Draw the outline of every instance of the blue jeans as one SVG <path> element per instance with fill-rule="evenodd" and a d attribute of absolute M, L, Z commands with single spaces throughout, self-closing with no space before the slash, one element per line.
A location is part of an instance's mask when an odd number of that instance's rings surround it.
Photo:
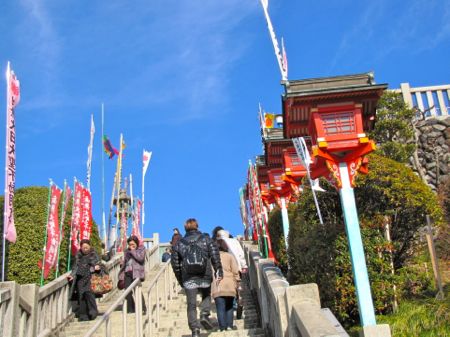
<path fill-rule="evenodd" d="M 226 296 L 228 297 L 217 297 L 216 296 L 215 301 L 217 312 L 217 316 L 220 330 L 225 330 L 223 329 L 230 328 L 230 330 L 233 326 L 233 307 L 234 297 L 230 297 Z"/>

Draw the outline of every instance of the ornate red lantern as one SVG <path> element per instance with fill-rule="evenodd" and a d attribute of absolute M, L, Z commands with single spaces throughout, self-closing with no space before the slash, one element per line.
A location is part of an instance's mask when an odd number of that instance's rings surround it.
<path fill-rule="evenodd" d="M 363 157 L 375 149 L 375 145 L 373 141 L 369 140 L 363 129 L 362 108 L 362 104 L 350 103 L 345 104 L 327 105 L 311 109 L 311 116 L 308 128 L 312 139 L 312 150 L 315 161 L 311 168 L 311 176 L 313 179 L 324 176 L 338 188 L 342 186 L 338 163 L 347 163 L 350 179 L 351 186 L 354 187 L 354 178 L 358 172 L 367 173 L 367 166 L 368 160 Z"/>

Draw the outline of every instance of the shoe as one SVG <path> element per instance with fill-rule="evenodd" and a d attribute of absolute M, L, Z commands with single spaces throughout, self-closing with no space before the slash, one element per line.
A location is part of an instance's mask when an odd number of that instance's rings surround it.
<path fill-rule="evenodd" d="M 203 327 L 203 328 L 207 330 L 211 330 L 213 329 L 213 325 L 209 318 L 210 317 L 204 316 L 203 315 L 200 319 L 200 323 Z"/>
<path fill-rule="evenodd" d="M 200 329 L 194 329 L 192 332 L 192 337 L 200 337 Z"/>

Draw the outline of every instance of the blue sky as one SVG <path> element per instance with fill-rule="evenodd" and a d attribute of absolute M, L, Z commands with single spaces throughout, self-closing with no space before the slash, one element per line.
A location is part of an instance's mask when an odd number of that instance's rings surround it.
<path fill-rule="evenodd" d="M 146 236 L 157 230 L 164 241 L 169 239 L 172 227 L 181 227 L 186 218 L 197 217 L 202 230 L 209 231 L 218 224 L 237 234 L 243 232 L 239 212 L 238 188 L 245 182 L 248 160 L 262 152 L 257 116 L 258 102 L 262 104 L 266 111 L 281 112 L 281 90 L 279 73 L 261 6 L 257 0 L 197 1 L 190 0 L 132 1 L 19 0 L 0 2 L 0 68 L 5 69 L 9 59 L 21 82 L 22 98 L 16 112 L 17 138 L 17 187 L 48 184 L 49 177 L 62 187 L 64 178 L 71 182 L 74 176 L 85 181 L 90 118 L 93 112 L 96 125 L 92 180 L 94 219 L 101 223 L 101 102 L 105 103 L 105 132 L 117 147 L 121 131 L 126 143 L 124 173 L 133 175 L 135 194 L 141 195 L 141 158 L 143 147 L 154 152 L 146 178 Z M 269 0 L 269 11 L 278 37 L 284 36 L 289 64 L 289 80 L 375 71 L 375 80 L 396 89 L 404 81 L 414 86 L 450 84 L 450 0 L 379 0 L 375 1 L 337 0 L 294 1 Z M 106 209 L 110 200 L 115 161 L 105 159 Z M 0 101 L 5 102 L 5 88 L 0 93 Z M 6 117 L 1 113 L 2 126 Z"/>

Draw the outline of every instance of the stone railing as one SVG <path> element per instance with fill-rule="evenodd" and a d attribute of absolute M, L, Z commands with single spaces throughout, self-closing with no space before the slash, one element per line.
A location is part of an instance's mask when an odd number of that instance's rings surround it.
<path fill-rule="evenodd" d="M 450 97 L 450 84 L 436 86 L 422 87 L 410 87 L 409 83 L 401 83 L 400 89 L 394 89 L 393 92 L 401 93 L 405 102 L 411 107 L 416 107 L 421 111 L 426 111 L 425 118 L 433 117 L 436 118 L 444 118 L 450 115 L 450 105 L 449 101 Z"/>
<path fill-rule="evenodd" d="M 32 284 L 20 285 L 15 282 L 4 282 L 0 283 L 0 335 L 4 337 L 42 337 L 51 335 L 65 326 L 73 317 L 69 296 L 70 290 L 70 285 L 67 279 L 68 273 L 63 275 L 42 287 Z M 113 282 L 114 290 L 102 297 L 99 301 L 104 301 L 116 292 L 122 254 L 117 254 L 109 261 L 105 263 L 105 268 L 108 272 Z M 150 243 L 152 248 L 147 251 L 146 264 L 147 271 L 160 262 L 159 249 L 159 238 L 158 234 L 154 234 L 154 238 L 145 240 Z"/>
<path fill-rule="evenodd" d="M 262 325 L 272 336 L 281 337 L 342 337 L 348 335 L 330 310 L 321 306 L 318 288 L 316 284 L 290 285 L 283 276 L 280 269 L 274 265 L 273 260 L 262 258 L 258 251 L 258 247 L 250 242 L 243 242 L 244 249 L 249 268 L 250 287 L 259 304 Z M 364 328 L 363 336 L 390 337 L 389 325 L 377 325 L 373 327 Z"/>

